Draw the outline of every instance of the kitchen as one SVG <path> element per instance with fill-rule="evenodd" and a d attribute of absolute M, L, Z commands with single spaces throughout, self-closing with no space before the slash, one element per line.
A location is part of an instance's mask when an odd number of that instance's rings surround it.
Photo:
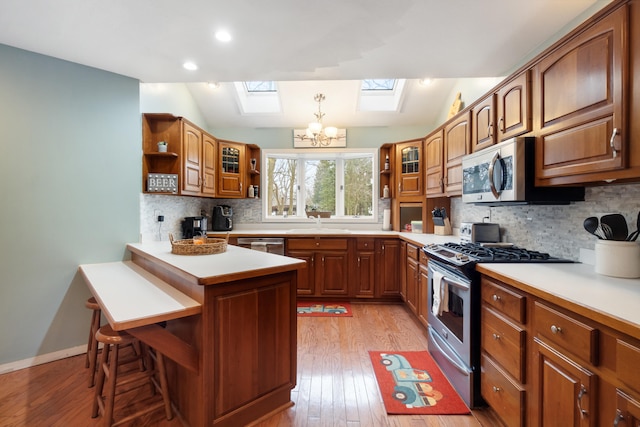
<path fill-rule="evenodd" d="M 10 129 L 6 141 L 39 141 L 38 145 L 32 144 L 14 144 L 3 158 L 3 175 L 7 197 L 3 203 L 3 241 L 8 243 L 3 251 L 3 288 L 2 311 L 7 317 L 3 323 L 2 336 L 12 346 L 3 346 L 1 363 L 6 364 L 49 353 L 63 358 L 69 348 L 78 347 L 86 332 L 85 323 L 73 320 L 86 318 L 83 303 L 88 295 L 85 286 L 69 265 L 122 257 L 122 242 L 136 241 L 157 208 L 169 219 L 174 206 L 148 207 L 135 184 L 139 182 L 139 115 L 138 82 L 98 70 L 89 70 L 65 62 L 2 46 L 3 66 L 13 70 L 13 78 L 2 81 L 2 94 L 9 94 L 11 101 L 2 105 L 3 129 Z M 461 206 L 458 199 L 451 200 L 454 229 L 463 221 L 480 221 L 485 217 L 503 226 L 507 232 L 505 239 L 528 247 L 539 248 L 543 239 L 554 255 L 577 259 L 581 248 L 592 248 L 594 240 L 581 229 L 581 221 L 595 212 L 621 212 L 631 218 L 638 207 L 633 202 L 638 194 L 638 184 L 587 188 L 586 202 L 568 206 L 489 208 Z M 186 200 L 177 217 L 197 214 L 201 206 L 198 200 Z M 399 131 L 396 135 L 377 135 L 372 141 L 387 142 L 411 137 Z M 197 118 L 198 112 L 188 102 L 181 115 Z M 236 211 L 243 212 L 245 202 L 255 214 L 259 210 L 250 200 L 241 202 Z M 85 115 L 83 110 L 100 110 L 100 117 Z M 184 101 L 185 92 L 178 87 L 176 97 Z M 29 227 L 14 227 L 13 217 Z M 257 217 L 251 216 L 245 222 L 254 224 Z M 60 111 L 61 104 L 69 109 L 66 114 Z M 63 172 L 56 166 L 61 164 L 68 165 Z M 157 232 L 155 223 L 150 225 L 151 233 Z M 9 325 L 29 326 L 11 330 Z M 75 102 L 66 104 L 70 93 Z M 26 183 L 26 188 L 8 183 Z M 96 176 L 96 180 L 83 180 L 87 176 Z M 197 205 L 197 210 L 191 210 L 189 203 Z M 140 225 L 131 218 L 141 218 Z M 38 295 L 43 295 L 46 301 L 40 301 Z"/>

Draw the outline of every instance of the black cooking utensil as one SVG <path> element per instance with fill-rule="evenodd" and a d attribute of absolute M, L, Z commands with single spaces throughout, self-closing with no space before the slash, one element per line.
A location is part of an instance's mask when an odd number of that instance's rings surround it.
<path fill-rule="evenodd" d="M 628 229 L 626 220 L 623 215 L 619 214 L 608 214 L 601 217 L 600 223 L 608 225 L 611 229 L 611 237 L 607 237 L 607 239 L 619 241 L 625 241 L 628 236 Z"/>
<path fill-rule="evenodd" d="M 597 233 L 599 226 L 599 221 L 597 217 L 590 217 L 585 219 L 583 225 L 586 231 L 595 236 L 599 239 L 603 238 L 598 234 Z"/>

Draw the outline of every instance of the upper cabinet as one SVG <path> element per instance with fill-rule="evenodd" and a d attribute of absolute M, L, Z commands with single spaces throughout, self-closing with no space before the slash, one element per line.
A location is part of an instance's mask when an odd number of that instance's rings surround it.
<path fill-rule="evenodd" d="M 150 114 L 143 114 L 143 192 L 207 197 L 230 198 L 241 198 L 249 196 L 245 184 L 259 187 L 260 149 L 257 145 L 218 140 L 186 119 L 168 114 Z M 166 152 L 160 152 L 157 144 L 161 141 L 167 142 Z M 158 185 L 162 181 L 165 185 Z"/>
<path fill-rule="evenodd" d="M 470 152 L 471 132 L 471 112 L 468 110 L 457 116 L 445 125 L 444 130 L 444 183 L 446 196 L 457 196 L 462 194 L 462 181 L 463 177 L 462 170 L 462 157 Z"/>
<path fill-rule="evenodd" d="M 444 136 L 444 132 L 442 128 L 426 137 L 424 145 L 425 163 L 425 184 L 427 197 L 437 197 L 444 196 L 443 166 Z"/>
<path fill-rule="evenodd" d="M 417 196 L 423 196 L 423 171 L 422 167 L 423 159 L 422 153 L 423 145 L 423 139 L 417 139 L 396 144 L 395 172 L 397 193 L 396 197 L 399 199 Z"/>
<path fill-rule="evenodd" d="M 218 175 L 217 196 L 223 198 L 239 198 L 246 197 L 245 192 L 245 175 L 247 171 L 246 167 L 245 144 L 229 141 L 218 140 L 218 167 L 219 171 Z"/>
<path fill-rule="evenodd" d="M 496 101 L 495 103 L 496 95 L 491 93 L 476 104 L 471 110 L 472 118 L 472 136 L 471 151 L 474 152 L 488 147 L 496 143 Z"/>
<path fill-rule="evenodd" d="M 535 79 L 535 89 L 536 131 L 539 136 L 536 147 L 536 183 L 542 185 L 590 182 L 614 177 L 600 173 L 624 169 L 628 163 L 628 131 L 626 124 L 628 87 L 629 11 L 627 5 L 623 5 L 588 28 L 546 56 L 534 67 Z"/>

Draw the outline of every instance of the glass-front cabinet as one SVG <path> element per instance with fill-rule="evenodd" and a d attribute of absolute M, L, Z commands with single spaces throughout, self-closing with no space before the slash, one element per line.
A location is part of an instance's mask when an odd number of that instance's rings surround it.
<path fill-rule="evenodd" d="M 398 198 L 418 196 L 423 195 L 422 158 L 423 139 L 419 139 L 396 144 L 396 168 L 397 174 L 396 187 Z"/>
<path fill-rule="evenodd" d="M 218 151 L 219 169 L 217 191 L 217 196 L 221 198 L 227 197 L 230 198 L 240 198 L 245 197 L 245 190 L 244 186 L 245 174 L 245 144 L 228 141 L 218 140 Z"/>

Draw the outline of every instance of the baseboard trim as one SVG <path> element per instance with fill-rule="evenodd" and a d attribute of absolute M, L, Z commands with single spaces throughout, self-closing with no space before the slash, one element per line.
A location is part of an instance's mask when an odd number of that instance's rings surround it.
<path fill-rule="evenodd" d="M 0 366 L 0 375 L 14 371 L 39 365 L 50 362 L 85 353 L 87 348 L 86 344 L 79 346 L 37 356 L 1 365 Z"/>

